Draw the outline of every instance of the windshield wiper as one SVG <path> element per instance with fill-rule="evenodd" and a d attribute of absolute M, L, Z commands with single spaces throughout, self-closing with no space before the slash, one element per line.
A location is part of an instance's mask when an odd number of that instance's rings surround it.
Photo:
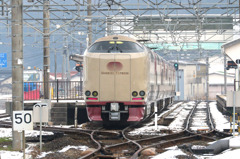
<path fill-rule="evenodd" d="M 122 49 L 121 49 L 117 46 L 116 45 L 116 49 L 120 51 L 121 54 L 123 52 Z"/>
<path fill-rule="evenodd" d="M 114 46 L 110 46 L 107 51 L 109 54 L 111 49 L 112 51 L 114 47 Z"/>

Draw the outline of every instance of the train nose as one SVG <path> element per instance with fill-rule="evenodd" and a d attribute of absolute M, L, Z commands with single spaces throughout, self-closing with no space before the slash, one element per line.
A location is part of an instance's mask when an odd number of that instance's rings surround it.
<path fill-rule="evenodd" d="M 122 68 L 123 67 L 122 63 L 118 62 L 109 62 L 107 65 L 108 70 L 113 71 L 120 71 Z"/>

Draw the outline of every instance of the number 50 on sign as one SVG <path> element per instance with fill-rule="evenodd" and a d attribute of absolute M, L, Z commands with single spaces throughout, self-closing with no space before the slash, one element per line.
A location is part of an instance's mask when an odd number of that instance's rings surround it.
<path fill-rule="evenodd" d="M 32 111 L 13 111 L 13 130 L 16 131 L 29 130 L 33 130 L 33 122 Z"/>

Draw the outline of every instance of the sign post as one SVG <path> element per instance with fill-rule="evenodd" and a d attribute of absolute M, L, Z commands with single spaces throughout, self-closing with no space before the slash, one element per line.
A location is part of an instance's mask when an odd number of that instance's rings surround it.
<path fill-rule="evenodd" d="M 33 108 L 33 122 L 38 123 L 40 123 L 40 152 L 42 152 L 42 124 L 43 122 L 47 123 L 48 121 L 48 104 L 46 103 L 38 103 L 34 105 Z"/>
<path fill-rule="evenodd" d="M 32 111 L 13 111 L 13 130 L 16 131 L 21 131 L 22 133 L 22 142 L 23 154 L 23 158 L 25 159 L 25 130 L 33 130 L 33 124 L 32 115 Z"/>
<path fill-rule="evenodd" d="M 6 68 L 7 66 L 7 53 L 0 53 L 0 68 Z"/>

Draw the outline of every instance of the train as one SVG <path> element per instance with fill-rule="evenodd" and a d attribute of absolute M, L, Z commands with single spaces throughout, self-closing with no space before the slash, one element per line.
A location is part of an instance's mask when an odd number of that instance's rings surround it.
<path fill-rule="evenodd" d="M 23 71 L 23 78 L 24 84 L 23 82 L 24 96 L 24 100 L 39 100 L 41 98 L 42 94 L 41 87 L 43 80 L 43 71 L 39 69 L 32 69 L 28 68 Z"/>
<path fill-rule="evenodd" d="M 85 50 L 84 55 L 75 54 L 70 56 L 70 59 L 79 63 L 83 62 L 84 86 L 84 100 L 85 100 L 88 117 L 90 121 L 100 121 L 107 125 L 113 123 L 128 123 L 140 121 L 147 117 L 154 112 L 154 106 L 156 104 L 158 111 L 172 103 L 175 95 L 175 69 L 173 65 L 165 60 L 156 53 L 134 39 L 123 35 L 112 35 L 110 36 L 103 37 L 97 40 Z"/>

